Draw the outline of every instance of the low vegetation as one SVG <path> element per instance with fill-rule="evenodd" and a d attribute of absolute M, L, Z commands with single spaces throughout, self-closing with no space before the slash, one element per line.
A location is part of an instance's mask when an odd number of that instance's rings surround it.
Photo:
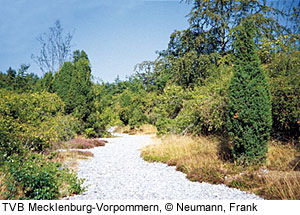
<path fill-rule="evenodd" d="M 119 133 L 126 133 L 132 135 L 139 135 L 156 134 L 157 132 L 157 128 L 153 125 L 147 124 L 146 124 L 132 128 L 129 127 L 131 126 L 117 126 L 114 131 L 114 132 Z"/>
<path fill-rule="evenodd" d="M 76 138 L 75 138 L 68 141 L 63 144 L 65 148 L 76 149 L 88 149 L 101 146 L 105 146 L 106 145 L 104 144 L 108 142 L 104 140 L 94 139 Z"/>
<path fill-rule="evenodd" d="M 150 145 L 142 149 L 142 156 L 146 161 L 155 162 L 161 162 L 176 166 L 176 169 L 187 174 L 187 178 L 193 181 L 206 182 L 214 184 L 225 184 L 228 186 L 255 193 L 267 199 L 300 199 L 300 172 L 296 170 L 299 166 L 299 152 L 291 145 L 276 141 L 270 141 L 265 165 L 258 165 L 244 166 L 238 165 L 232 160 L 228 159 L 228 154 L 224 153 L 224 143 L 219 139 L 214 136 L 210 136 L 206 137 L 202 136 L 198 137 L 186 136 L 170 135 L 161 137 L 161 143 Z"/>

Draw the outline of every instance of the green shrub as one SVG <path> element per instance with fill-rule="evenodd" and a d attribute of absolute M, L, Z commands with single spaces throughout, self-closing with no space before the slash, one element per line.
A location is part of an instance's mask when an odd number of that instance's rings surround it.
<path fill-rule="evenodd" d="M 6 173 L 6 179 L 4 182 L 7 190 L 6 195 L 6 199 L 26 199 L 45 200 L 58 199 L 61 195 L 60 190 L 63 185 L 69 187 L 69 194 L 74 193 L 79 193 L 83 191 L 82 184 L 82 180 L 78 180 L 75 174 L 71 173 L 66 169 L 61 169 L 61 164 L 54 162 L 49 161 L 45 159 L 42 155 L 34 153 L 30 153 L 27 155 L 22 156 L 15 154 L 9 157 L 2 167 L 2 171 Z"/>
<path fill-rule="evenodd" d="M 165 89 L 165 93 L 159 96 L 157 100 L 158 105 L 155 107 L 155 111 L 157 119 L 156 124 L 159 135 L 168 133 L 183 134 L 189 133 L 194 135 L 223 132 L 226 122 L 226 111 L 228 99 L 227 91 L 231 75 L 232 66 L 221 66 L 217 68 L 219 75 L 213 78 L 207 79 L 204 85 L 194 86 L 193 90 L 182 91 L 181 87 L 173 86 Z"/>
<path fill-rule="evenodd" d="M 275 53 L 272 59 L 272 62 L 266 65 L 266 70 L 270 78 L 270 86 L 272 97 L 273 130 L 273 134 L 277 136 L 282 136 L 286 138 L 291 137 L 298 138 L 300 134 L 300 77 L 299 73 L 300 67 L 300 51 L 295 51 L 290 53 Z"/>
<path fill-rule="evenodd" d="M 152 114 L 156 118 L 155 123 L 159 135 L 163 134 L 172 133 L 177 133 L 177 129 L 174 124 L 174 120 L 180 112 L 183 106 L 184 101 L 188 99 L 189 95 L 189 91 L 185 92 L 184 91 L 181 86 L 172 85 L 170 85 L 165 88 L 163 93 L 157 97 L 156 101 L 155 102 L 156 105 Z"/>
<path fill-rule="evenodd" d="M 73 137 L 79 129 L 79 122 L 73 116 L 66 116 L 62 115 L 64 104 L 56 94 L 46 93 L 48 92 L 43 93 L 27 94 L 29 93 L 18 94 L 11 91 L 0 90 L 0 128 L 2 134 L 0 138 L 0 148 L 6 152 L 4 154 L 8 156 L 13 153 L 18 153 L 25 148 L 37 151 L 42 151 L 51 146 L 51 143 L 61 141 L 68 140 Z"/>
<path fill-rule="evenodd" d="M 260 61 L 258 57 L 253 39 L 254 35 L 254 26 L 253 22 L 249 20 L 245 20 L 236 30 L 235 35 L 235 40 L 234 44 L 235 50 L 234 74 L 229 87 L 229 98 L 227 124 L 228 133 L 233 143 L 232 151 L 233 153 L 233 157 L 240 162 L 245 164 L 252 163 L 261 162 L 265 160 L 267 149 L 267 144 L 270 134 L 272 122 L 270 94 L 268 84 L 263 69 L 261 68 Z"/>
<path fill-rule="evenodd" d="M 87 128 L 87 130 L 86 128 L 84 132 L 85 134 L 85 135 L 87 138 L 96 137 L 97 134 L 96 133 L 94 130 L 94 128 Z"/>
<path fill-rule="evenodd" d="M 32 135 L 36 135 L 35 136 L 40 138 L 45 142 L 50 144 L 55 142 L 66 141 L 72 139 L 80 130 L 80 123 L 77 119 L 70 115 L 64 115 L 60 114 L 54 117 L 51 117 L 47 120 L 43 121 L 39 126 L 32 129 Z"/>
<path fill-rule="evenodd" d="M 175 125 L 177 128 L 177 133 L 191 133 L 195 135 L 213 133 L 222 133 L 225 127 L 226 121 L 226 112 L 228 100 L 228 96 L 227 93 L 229 82 L 231 75 L 231 67 L 219 68 L 219 70 L 223 70 L 223 72 L 219 77 L 214 80 L 207 81 L 205 85 L 195 87 L 195 89 L 190 92 L 191 99 L 185 101 L 181 110 L 178 115 L 175 119 Z"/>
<path fill-rule="evenodd" d="M 190 91 L 184 91 L 182 87 L 174 85 L 169 85 L 164 89 L 164 93 L 158 96 L 156 103 L 157 105 L 156 110 L 161 116 L 172 119 L 176 118 L 176 117 L 180 111 L 183 106 L 184 99 L 185 101 L 189 95 L 188 92 Z"/>
<path fill-rule="evenodd" d="M 146 109 L 145 103 L 146 93 L 143 89 L 139 93 L 130 91 L 132 90 L 126 89 L 120 94 L 114 99 L 116 99 L 116 103 L 114 109 L 118 114 L 120 120 L 125 126 L 128 125 L 132 128 L 137 127 L 148 122 L 147 116 L 145 115 Z"/>
<path fill-rule="evenodd" d="M 173 124 L 173 120 L 168 118 L 162 118 L 164 117 L 160 118 L 159 118 L 156 123 L 157 131 L 157 135 L 164 135 L 170 133 L 176 133 L 178 132 L 174 131 L 175 126 Z"/>

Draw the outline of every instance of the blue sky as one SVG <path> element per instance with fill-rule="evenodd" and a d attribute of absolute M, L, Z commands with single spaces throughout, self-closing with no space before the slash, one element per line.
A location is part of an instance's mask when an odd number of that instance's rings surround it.
<path fill-rule="evenodd" d="M 39 50 L 39 44 L 36 38 L 41 34 L 48 31 L 48 28 L 54 25 L 55 20 L 59 19 L 65 31 L 71 31 L 75 30 L 73 41 L 74 46 L 73 50 L 79 49 L 86 51 L 90 59 L 92 67 L 92 74 L 106 82 L 111 82 L 119 75 L 122 80 L 127 76 L 133 74 L 134 65 L 145 60 L 154 60 L 156 56 L 155 51 L 166 49 L 169 39 L 170 34 L 176 30 L 182 30 L 187 28 L 188 24 L 186 16 L 191 9 L 191 5 L 184 4 L 177 0 L 83 0 L 0 0 L 0 71 L 5 72 L 10 66 L 16 69 L 23 63 L 29 63 L 32 67 L 28 70 L 41 76 L 41 72 L 31 59 L 31 54 L 38 54 Z"/>

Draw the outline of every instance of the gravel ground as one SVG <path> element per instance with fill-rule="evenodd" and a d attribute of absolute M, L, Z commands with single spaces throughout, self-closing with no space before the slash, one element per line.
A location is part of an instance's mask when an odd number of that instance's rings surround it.
<path fill-rule="evenodd" d="M 98 199 L 115 200 L 136 200 L 169 199 L 180 200 L 185 199 L 192 200 L 203 199 L 207 200 L 230 199 L 242 200 L 257 199 L 262 199 L 254 194 L 248 194 L 239 190 L 228 187 L 224 185 L 213 185 L 206 183 L 193 182 L 189 181 L 183 173 L 175 170 L 175 167 L 170 167 L 165 164 L 159 163 L 150 163 L 146 162 L 141 158 L 139 149 L 148 144 L 151 144 L 151 135 L 135 135 L 113 134 L 119 136 L 115 138 L 106 138 L 108 142 L 105 147 L 99 147 L 88 150 L 95 154 L 92 159 L 79 161 L 78 172 L 79 178 L 85 178 L 84 186 L 88 186 L 88 190 L 84 194 L 65 198 L 72 200 L 94 200 Z"/>

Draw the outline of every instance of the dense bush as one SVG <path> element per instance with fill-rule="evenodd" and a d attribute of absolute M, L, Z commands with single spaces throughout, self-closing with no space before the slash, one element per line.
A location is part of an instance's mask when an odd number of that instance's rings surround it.
<path fill-rule="evenodd" d="M 83 181 L 79 181 L 75 175 L 66 169 L 62 169 L 60 164 L 46 160 L 43 155 L 32 152 L 41 152 L 50 147 L 52 143 L 67 140 L 73 137 L 79 129 L 79 122 L 76 118 L 67 115 L 63 115 L 64 109 L 64 104 L 60 98 L 55 94 L 45 92 L 37 93 L 24 93 L 20 94 L 2 89 L 0 89 L 0 172 L 5 174 L 1 186 L 5 188 L 5 198 L 10 199 L 57 199 L 62 197 L 61 189 L 64 185 L 68 190 L 64 192 L 64 195 L 73 193 L 77 193 L 82 191 L 81 185 Z"/>
<path fill-rule="evenodd" d="M 32 128 L 32 135 L 36 137 L 38 137 L 44 142 L 46 142 L 50 144 L 53 143 L 70 140 L 72 138 L 80 131 L 80 122 L 74 117 L 70 115 L 64 115 L 60 113 L 60 114 L 54 117 L 49 118 L 49 119 L 44 121 L 37 127 Z"/>
<path fill-rule="evenodd" d="M 27 94 L 29 93 L 18 94 L 11 91 L 0 90 L 0 126 L 2 135 L 1 136 L 0 148 L 7 153 L 4 154 L 10 155 L 11 153 L 19 151 L 24 148 L 32 149 L 37 151 L 41 151 L 50 147 L 51 143 L 70 139 L 75 135 L 79 128 L 79 124 L 77 120 L 70 116 L 62 115 L 64 104 L 56 94 L 46 93 L 41 93 Z"/>
<path fill-rule="evenodd" d="M 7 191 L 6 196 L 7 199 L 25 199 L 46 200 L 57 199 L 61 197 L 60 188 L 63 184 L 68 187 L 69 193 L 76 193 L 81 192 L 83 188 L 81 188 L 82 181 L 78 180 L 77 177 L 66 169 L 61 169 L 61 164 L 49 161 L 45 159 L 42 155 L 34 153 L 30 153 L 30 154 L 22 156 L 15 154 L 10 157 L 4 164 L 1 168 L 2 172 L 5 172 L 6 175 L 4 183 L 5 187 Z"/>
<path fill-rule="evenodd" d="M 126 89 L 120 94 L 116 97 L 116 104 L 115 109 L 119 116 L 119 118 L 125 126 L 128 125 L 132 128 L 140 126 L 143 124 L 147 123 L 148 120 L 146 115 L 145 114 L 146 109 L 145 107 L 145 103 L 146 91 L 134 92 L 132 90 Z"/>
<path fill-rule="evenodd" d="M 234 44 L 235 50 L 234 73 L 229 88 L 229 97 L 227 123 L 227 128 L 229 136 L 233 143 L 232 149 L 233 157 L 240 162 L 244 164 L 261 162 L 265 160 L 267 151 L 267 144 L 270 134 L 272 123 L 270 93 L 268 84 L 263 70 L 261 67 L 253 39 L 254 35 L 254 25 L 252 20 L 246 20 L 236 29 L 235 36 L 235 40 Z"/>
<path fill-rule="evenodd" d="M 272 97 L 272 104 L 273 126 L 273 135 L 277 136 L 279 135 L 285 138 L 292 137 L 299 137 L 300 133 L 300 74 L 299 76 L 300 64 L 299 51 L 296 51 L 288 53 L 278 53 L 274 54 L 271 62 L 266 65 L 266 70 L 270 78 L 270 86 Z"/>
<path fill-rule="evenodd" d="M 230 67 L 227 68 L 223 68 L 223 73 L 219 77 L 214 80 L 208 80 L 205 85 L 195 87 L 195 89 L 190 92 L 191 98 L 185 101 L 181 110 L 178 115 L 175 119 L 175 125 L 177 129 L 177 133 L 191 133 L 195 135 L 203 134 L 216 133 L 220 133 L 222 134 L 225 128 L 226 120 L 226 114 L 228 99 L 227 93 L 229 82 L 231 76 Z"/>
<path fill-rule="evenodd" d="M 155 114 L 156 118 L 155 125 L 156 125 L 158 130 L 158 134 L 165 134 L 170 132 L 172 133 L 176 133 L 176 129 L 174 125 L 174 119 L 176 118 L 183 106 L 184 100 L 190 95 L 182 89 L 182 87 L 174 85 L 170 85 L 165 88 L 163 93 L 158 96 L 155 103 L 154 111 L 153 115 Z"/>

